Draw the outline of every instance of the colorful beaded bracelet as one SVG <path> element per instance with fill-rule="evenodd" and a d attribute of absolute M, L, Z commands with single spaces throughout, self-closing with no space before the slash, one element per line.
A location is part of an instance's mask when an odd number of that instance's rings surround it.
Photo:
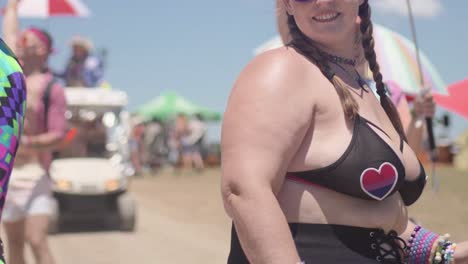
<path fill-rule="evenodd" d="M 432 261 L 433 264 L 450 264 L 452 260 L 455 251 L 453 246 L 454 244 L 456 248 L 456 245 L 447 239 L 451 236 L 449 234 L 445 234 L 445 235 L 440 237 L 437 242 L 437 246 L 435 256 L 433 260 Z"/>
<path fill-rule="evenodd" d="M 408 242 L 408 246 L 407 250 L 408 254 L 408 264 L 450 264 L 453 259 L 453 256 L 457 245 L 447 239 L 451 236 L 447 234 L 440 236 L 420 226 L 416 226 L 414 229 Z"/>

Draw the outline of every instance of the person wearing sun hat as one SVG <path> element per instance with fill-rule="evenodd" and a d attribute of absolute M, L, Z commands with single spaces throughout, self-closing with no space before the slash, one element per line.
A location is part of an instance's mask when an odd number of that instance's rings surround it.
<path fill-rule="evenodd" d="M 72 51 L 72 53 L 68 61 L 64 73 L 56 75 L 64 79 L 67 87 L 98 87 L 103 83 L 104 67 L 102 59 L 97 56 L 93 55 L 93 45 L 90 40 L 80 36 L 76 36 L 71 39 L 70 44 Z"/>
<path fill-rule="evenodd" d="M 24 263 L 24 248 L 26 243 L 30 245 L 37 264 L 55 264 L 47 238 L 49 217 L 54 207 L 54 202 L 52 196 L 52 182 L 49 171 L 52 161 L 52 153 L 60 144 L 65 136 L 66 126 L 65 114 L 66 102 L 63 89 L 53 76 L 48 63 L 49 57 L 54 51 L 53 39 L 48 32 L 36 27 L 29 27 L 20 33 L 17 10 L 18 6 L 18 0 L 9 0 L 5 12 L 3 20 L 3 30 L 4 40 L 17 56 L 24 72 L 28 98 L 25 110 L 24 128 L 8 187 L 8 194 L 2 214 L 2 218 L 8 241 L 8 261 L 13 264 Z"/>

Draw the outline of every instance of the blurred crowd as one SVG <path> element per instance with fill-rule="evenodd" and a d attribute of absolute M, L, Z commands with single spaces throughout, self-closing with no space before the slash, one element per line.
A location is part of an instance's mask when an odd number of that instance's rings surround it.
<path fill-rule="evenodd" d="M 210 151 L 205 139 L 206 139 L 207 126 L 200 115 L 188 115 L 180 113 L 168 121 L 163 121 L 155 119 L 149 121 L 145 121 L 140 117 L 136 115 L 133 118 L 133 125 L 130 140 L 130 144 L 131 158 L 133 166 L 137 175 L 145 171 L 152 169 L 158 169 L 166 165 L 169 165 L 176 169 L 181 169 L 185 171 L 189 171 L 194 170 L 199 172 L 205 168 L 205 161 Z"/>

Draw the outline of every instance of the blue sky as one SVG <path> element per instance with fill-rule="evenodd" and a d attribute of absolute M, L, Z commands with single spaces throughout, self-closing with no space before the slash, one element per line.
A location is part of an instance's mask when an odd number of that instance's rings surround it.
<path fill-rule="evenodd" d="M 91 38 L 97 48 L 107 48 L 109 66 L 106 77 L 116 89 L 122 89 L 130 95 L 130 110 L 167 90 L 174 90 L 198 103 L 222 112 L 225 107 L 230 88 L 240 71 L 252 57 L 254 48 L 276 35 L 273 0 L 232 0 L 228 1 L 210 0 L 199 1 L 187 0 L 172 1 L 150 0 L 127 1 L 95 0 L 83 0 L 92 11 L 92 16 L 86 19 L 66 18 L 53 18 L 46 21 L 36 20 L 21 20 L 21 25 L 26 26 L 32 24 L 49 28 L 54 37 L 59 53 L 52 58 L 51 63 L 54 68 L 63 67 L 69 51 L 67 45 L 70 38 L 76 34 Z M 468 1 L 458 0 L 447 1 L 435 0 L 413 0 L 418 16 L 416 20 L 420 45 L 448 84 L 468 77 L 468 54 L 465 43 L 468 43 L 467 18 Z M 399 0 L 370 0 L 379 4 L 374 11 L 374 21 L 384 25 L 408 37 L 410 32 L 407 17 L 401 13 L 405 4 L 395 5 Z M 212 126 L 210 130 L 210 139 L 216 139 L 219 134 L 219 126 Z M 457 124 L 458 130 L 468 127 L 466 120 L 463 125 Z"/>

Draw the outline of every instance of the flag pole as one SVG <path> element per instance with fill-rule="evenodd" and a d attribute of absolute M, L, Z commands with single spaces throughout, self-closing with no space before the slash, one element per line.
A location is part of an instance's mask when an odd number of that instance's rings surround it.
<path fill-rule="evenodd" d="M 435 174 L 435 163 L 437 160 L 437 150 L 435 145 L 435 141 L 433 131 L 433 125 L 432 118 L 426 118 L 426 124 L 428 135 L 430 150 L 430 156 L 432 164 L 432 184 L 433 190 L 438 190 L 438 181 Z M 410 0 L 406 0 L 408 10 L 411 29 L 413 41 L 414 42 L 417 62 L 420 81 L 421 86 L 426 90 L 425 83 L 420 56 L 420 51 L 417 38 L 416 29 L 412 8 Z"/>

